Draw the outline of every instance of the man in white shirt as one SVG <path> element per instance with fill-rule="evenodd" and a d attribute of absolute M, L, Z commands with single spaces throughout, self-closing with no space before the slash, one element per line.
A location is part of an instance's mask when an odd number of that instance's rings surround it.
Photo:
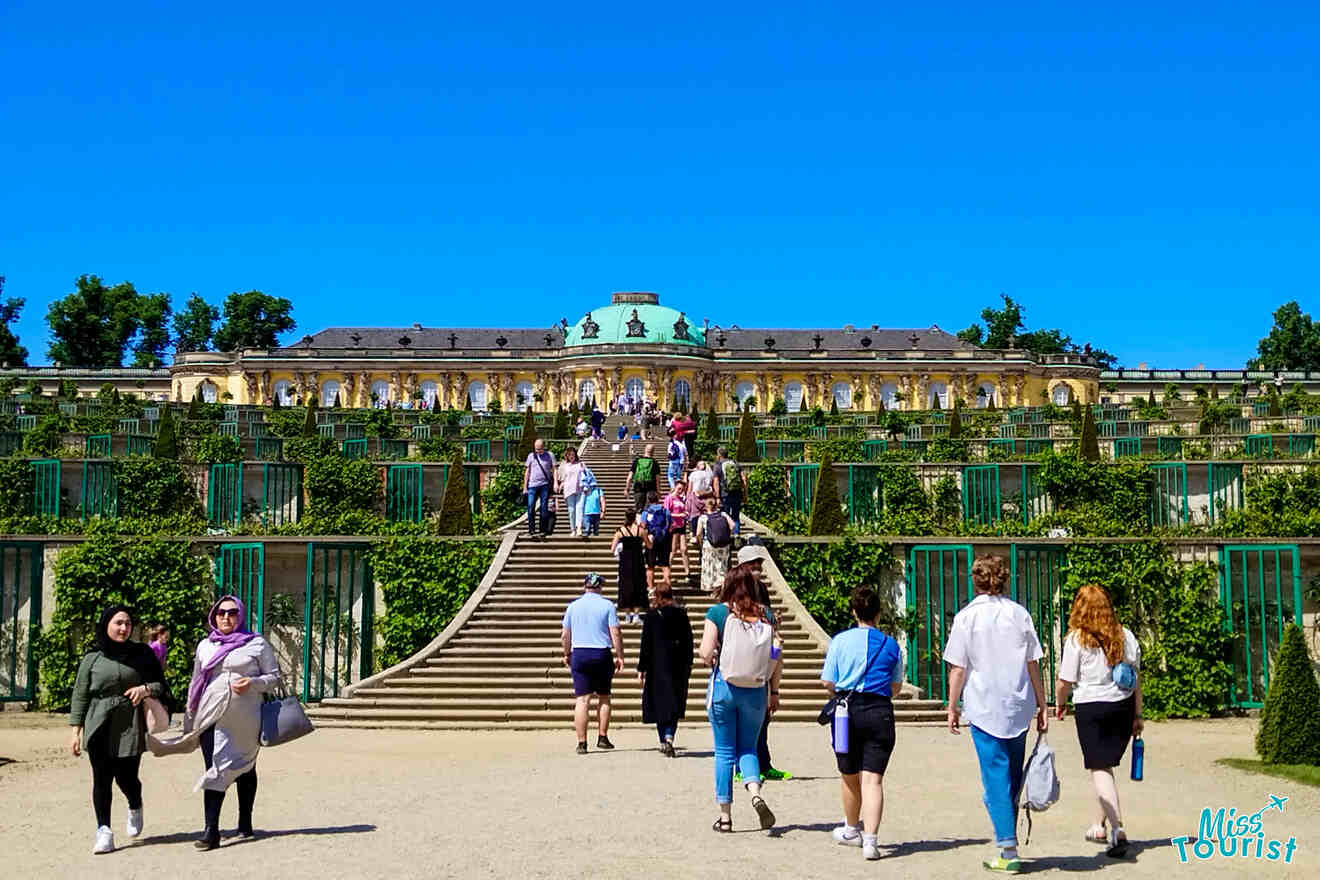
<path fill-rule="evenodd" d="M 948 726 L 951 733 L 960 733 L 960 715 L 967 716 L 980 766 L 985 804 L 994 828 L 999 858 L 982 863 L 987 870 L 1003 873 L 1019 873 L 1016 831 L 1019 793 L 1022 785 L 1027 734 L 1034 714 L 1037 730 L 1043 733 L 1048 727 L 1046 696 L 1038 661 L 1044 654 L 1031 617 L 1024 607 L 1005 596 L 1010 572 L 1003 559 L 984 555 L 975 559 L 970 575 L 978 596 L 955 616 L 942 656 L 949 665 Z"/>

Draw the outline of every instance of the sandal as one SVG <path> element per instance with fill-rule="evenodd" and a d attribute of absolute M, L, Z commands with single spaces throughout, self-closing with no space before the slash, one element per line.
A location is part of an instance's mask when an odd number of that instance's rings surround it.
<path fill-rule="evenodd" d="M 730 833 L 733 831 L 731 817 L 721 815 L 712 826 L 712 830 L 721 833 Z"/>
<path fill-rule="evenodd" d="M 760 826 L 762 830 L 767 830 L 773 827 L 775 823 L 775 817 L 773 813 L 765 802 L 760 796 L 752 797 L 751 803 L 759 818 Z"/>

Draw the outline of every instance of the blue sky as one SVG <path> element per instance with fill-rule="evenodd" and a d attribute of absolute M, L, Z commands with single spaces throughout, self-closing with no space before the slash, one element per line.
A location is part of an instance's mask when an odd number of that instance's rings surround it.
<path fill-rule="evenodd" d="M 1252 354 L 1277 305 L 1292 298 L 1319 312 L 1317 8 L 1303 3 L 920 4 L 444 4 L 232 3 L 197 11 L 194 4 L 10 3 L 0 9 L 0 273 L 28 304 L 17 330 L 37 362 L 46 362 L 45 308 L 84 272 L 173 294 L 177 308 L 193 291 L 218 304 L 228 292 L 255 288 L 293 300 L 299 335 L 333 325 L 544 326 L 607 301 L 611 290 L 653 290 L 693 318 L 752 326 L 966 326 L 1003 290 L 1024 304 L 1031 328 L 1056 326 L 1117 353 L 1124 365 L 1237 367 Z"/>

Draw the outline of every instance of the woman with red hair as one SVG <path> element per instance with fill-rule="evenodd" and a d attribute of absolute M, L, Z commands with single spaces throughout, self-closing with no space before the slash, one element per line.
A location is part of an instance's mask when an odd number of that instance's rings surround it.
<path fill-rule="evenodd" d="M 1142 734 L 1141 693 L 1139 681 L 1140 647 L 1134 634 L 1120 624 L 1107 592 L 1095 584 L 1081 587 L 1073 601 L 1056 684 L 1056 717 L 1063 719 L 1070 694 L 1073 698 L 1077 732 L 1086 768 L 1090 773 L 1100 809 L 1098 820 L 1084 835 L 1088 841 L 1108 844 L 1108 855 L 1121 858 L 1126 853 L 1127 839 L 1122 823 L 1119 800 L 1113 769 L 1121 763 L 1129 739 Z"/>

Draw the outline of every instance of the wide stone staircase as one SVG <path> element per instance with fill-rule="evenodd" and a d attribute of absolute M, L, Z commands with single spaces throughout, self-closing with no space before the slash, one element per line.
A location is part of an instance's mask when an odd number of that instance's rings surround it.
<path fill-rule="evenodd" d="M 554 536 L 542 541 L 529 538 L 522 524 L 516 536 L 505 534 L 507 555 L 484 595 L 475 596 L 467 620 L 457 620 L 450 633 L 404 664 L 351 688 L 345 698 L 327 699 L 308 710 L 317 726 L 400 728 L 562 727 L 569 723 L 574 699 L 569 671 L 562 665 L 561 626 L 564 607 L 582 593 L 583 576 L 593 570 L 606 576 L 605 596 L 614 599 L 617 587 L 617 563 L 609 548 L 611 537 L 632 504 L 624 488 L 634 445 L 639 453 L 644 443 L 594 443 L 588 444 L 584 457 L 605 491 L 605 510 L 599 538 L 570 538 L 562 501 Z M 779 721 L 814 722 L 826 695 L 819 681 L 827 639 L 798 603 L 769 576 L 768 584 L 785 643 Z M 641 723 L 641 689 L 635 674 L 641 623 L 622 626 L 626 667 L 614 680 L 614 723 Z M 712 602 L 699 589 L 699 553 L 688 550 L 689 576 L 673 575 L 676 598 L 687 612 L 699 645 L 705 615 Z M 896 717 L 902 722 L 930 722 L 944 719 L 940 702 L 916 699 L 915 690 L 896 699 Z M 708 671 L 695 654 L 686 716 L 689 722 L 705 718 L 704 695 Z M 657 457 L 663 459 L 664 444 L 657 442 Z"/>

